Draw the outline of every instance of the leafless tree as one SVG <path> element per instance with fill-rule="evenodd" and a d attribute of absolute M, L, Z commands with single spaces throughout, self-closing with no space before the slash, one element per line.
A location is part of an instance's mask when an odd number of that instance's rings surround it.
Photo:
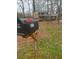
<path fill-rule="evenodd" d="M 17 2 L 22 11 L 24 17 L 25 17 L 25 13 L 24 10 L 25 12 L 24 1 L 22 0 L 18 0 Z"/>

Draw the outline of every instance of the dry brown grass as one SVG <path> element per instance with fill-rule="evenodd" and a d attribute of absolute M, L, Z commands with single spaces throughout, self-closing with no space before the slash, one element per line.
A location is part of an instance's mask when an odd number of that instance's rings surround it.
<path fill-rule="evenodd" d="M 61 59 L 62 56 L 61 55 L 62 51 L 61 53 L 61 49 L 62 47 L 61 46 L 62 42 L 61 44 L 62 40 L 61 33 L 62 29 L 61 31 L 62 27 L 61 24 L 57 24 L 57 22 L 55 21 L 48 21 L 50 22 L 43 21 L 45 22 L 40 22 L 39 25 L 40 26 L 38 32 L 39 30 L 38 37 L 39 51 L 39 58 L 37 59 L 46 59 L 47 57 L 47 55 L 46 54 L 48 49 L 46 49 L 47 41 L 48 43 L 47 39 L 50 39 L 50 45 L 49 43 L 50 46 L 49 51 L 50 49 L 50 53 L 51 59 L 55 58 L 53 59 Z M 33 47 L 34 41 L 31 37 L 25 38 L 24 38 L 21 36 L 17 36 L 17 44 L 18 48 L 17 46 L 18 50 L 18 59 L 34 59 L 33 52 Z"/>

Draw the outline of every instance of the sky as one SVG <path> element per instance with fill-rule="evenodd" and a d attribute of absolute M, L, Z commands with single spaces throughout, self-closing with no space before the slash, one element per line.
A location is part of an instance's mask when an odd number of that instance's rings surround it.
<path fill-rule="evenodd" d="M 26 13 L 27 11 L 27 14 L 29 10 L 28 1 L 28 0 L 24 2 L 25 12 Z M 21 7 L 20 9 L 19 4 L 17 4 L 17 10 L 18 12 L 22 12 Z M 32 1 L 29 1 L 30 7 L 30 12 L 32 12 Z"/>

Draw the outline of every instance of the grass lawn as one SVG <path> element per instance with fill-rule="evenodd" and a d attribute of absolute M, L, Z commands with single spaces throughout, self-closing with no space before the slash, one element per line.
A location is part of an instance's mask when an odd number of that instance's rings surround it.
<path fill-rule="evenodd" d="M 50 22 L 40 22 L 39 25 L 40 26 L 39 29 L 38 40 L 38 44 L 37 42 L 38 46 L 38 59 L 62 59 L 62 29 L 61 31 L 62 27 L 61 29 L 61 24 L 57 24 L 56 22 L 52 21 Z M 25 41 L 25 43 L 24 41 L 21 45 L 21 47 L 18 47 L 22 49 L 19 49 L 19 52 L 18 50 L 17 55 L 18 59 L 34 59 L 34 53 L 33 49 L 33 45 L 32 41 L 31 43 Z"/>

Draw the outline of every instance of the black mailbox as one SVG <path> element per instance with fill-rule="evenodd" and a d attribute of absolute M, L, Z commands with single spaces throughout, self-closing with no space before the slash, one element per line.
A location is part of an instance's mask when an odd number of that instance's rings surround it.
<path fill-rule="evenodd" d="M 39 28 L 38 21 L 35 21 L 34 18 L 31 18 L 23 21 L 23 23 L 18 17 L 17 20 L 17 33 L 18 35 L 22 35 L 27 36 L 32 34 L 33 33 Z"/>

